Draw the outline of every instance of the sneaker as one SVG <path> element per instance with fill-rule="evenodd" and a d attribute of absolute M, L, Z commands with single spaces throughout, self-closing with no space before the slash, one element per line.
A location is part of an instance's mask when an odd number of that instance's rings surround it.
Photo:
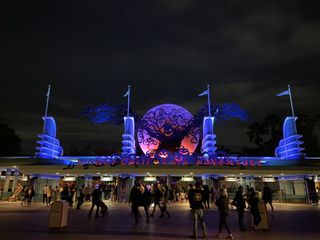
<path fill-rule="evenodd" d="M 231 234 L 230 234 L 225 238 L 228 239 L 234 239 L 233 235 Z"/>

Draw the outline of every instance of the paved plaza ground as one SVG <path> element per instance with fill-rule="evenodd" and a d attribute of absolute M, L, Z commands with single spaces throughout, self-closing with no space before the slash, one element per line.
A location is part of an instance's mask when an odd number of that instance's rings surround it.
<path fill-rule="evenodd" d="M 52 239 L 85 240 L 108 239 L 188 239 L 192 232 L 192 221 L 188 204 L 173 204 L 168 207 L 171 214 L 171 218 L 159 218 L 159 212 L 156 212 L 155 217 L 151 219 L 149 224 L 145 224 L 145 217 L 142 209 L 140 210 L 142 218 L 138 225 L 135 224 L 128 204 L 108 203 L 109 209 L 109 215 L 103 218 L 94 219 L 88 220 L 89 203 L 85 203 L 81 210 L 69 209 L 68 224 L 67 228 L 61 229 L 49 230 L 48 226 L 49 208 L 41 203 L 33 203 L 32 206 L 20 206 L 20 203 L 0 202 L 0 237 L 5 240 L 14 239 L 37 239 L 41 240 Z M 228 219 L 233 233 L 236 239 L 242 239 L 249 240 L 254 239 L 271 240 L 295 239 L 299 240 L 310 239 L 320 239 L 320 207 L 294 204 L 275 204 L 275 218 L 269 218 L 270 226 L 270 230 L 255 232 L 250 230 L 243 232 L 238 231 L 236 211 L 231 211 Z M 206 212 L 205 218 L 208 230 L 208 239 L 213 239 L 217 231 L 217 227 L 218 215 L 215 207 Z M 248 212 L 245 217 L 247 227 L 252 224 Z"/>

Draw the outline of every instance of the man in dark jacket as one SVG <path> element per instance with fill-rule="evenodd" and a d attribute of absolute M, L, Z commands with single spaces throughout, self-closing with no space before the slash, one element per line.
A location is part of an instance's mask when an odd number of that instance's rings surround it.
<path fill-rule="evenodd" d="M 130 193 L 129 201 L 131 204 L 132 212 L 134 215 L 135 220 L 136 224 L 138 224 L 139 212 L 139 206 L 143 206 L 146 214 L 146 222 L 149 223 L 149 207 L 151 203 L 151 195 L 149 191 L 141 185 L 137 183 L 133 186 L 133 187 Z"/>
<path fill-rule="evenodd" d="M 133 212 L 134 216 L 136 223 L 138 223 L 139 211 L 138 209 L 141 204 L 142 196 L 142 194 L 139 188 L 138 184 L 135 184 L 131 190 L 129 199 L 129 203 L 133 204 L 131 206 L 132 214 Z"/>
<path fill-rule="evenodd" d="M 197 229 L 198 221 L 198 217 L 199 219 L 202 227 L 203 233 L 203 238 L 207 237 L 207 233 L 206 226 L 204 220 L 204 207 L 203 203 L 204 197 L 204 193 L 199 182 L 195 182 L 195 189 L 190 189 L 188 193 L 188 197 L 193 217 L 193 233 L 192 238 L 197 239 L 198 239 Z"/>
<path fill-rule="evenodd" d="M 264 183 L 263 193 L 262 198 L 264 202 L 264 203 L 266 206 L 268 202 L 269 203 L 271 207 L 272 215 L 273 218 L 274 216 L 274 209 L 272 203 L 272 192 L 270 188 L 267 184 L 268 183 Z"/>
<path fill-rule="evenodd" d="M 244 231 L 245 229 L 243 222 L 245 207 L 246 207 L 245 202 L 243 195 L 243 187 L 241 186 L 239 186 L 238 191 L 237 191 L 233 200 L 233 205 L 236 206 L 238 214 L 238 218 L 239 226 L 241 231 Z"/>
<path fill-rule="evenodd" d="M 221 189 L 219 198 L 216 200 L 215 204 L 217 205 L 219 212 L 219 230 L 217 235 L 216 236 L 217 238 L 221 238 L 221 235 L 223 227 L 225 227 L 228 233 L 228 236 L 225 238 L 233 239 L 233 236 L 229 228 L 227 221 L 228 212 L 229 208 L 228 206 L 229 204 L 229 200 L 226 195 L 226 193 L 224 189 Z"/>
<path fill-rule="evenodd" d="M 92 196 L 92 204 L 91 208 L 89 212 L 89 219 L 91 219 L 91 215 L 94 207 L 96 206 L 97 209 L 96 210 L 95 218 L 98 218 L 99 216 L 100 203 L 102 195 L 102 193 L 99 185 L 98 184 L 94 190 L 93 189 Z"/>

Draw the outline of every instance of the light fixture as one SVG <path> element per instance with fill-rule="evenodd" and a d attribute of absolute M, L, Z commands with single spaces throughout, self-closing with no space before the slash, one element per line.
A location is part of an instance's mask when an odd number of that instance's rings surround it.
<path fill-rule="evenodd" d="M 56 175 L 59 175 L 61 173 L 57 172 Z"/>
<path fill-rule="evenodd" d="M 144 177 L 144 181 L 147 182 L 155 182 L 156 181 L 156 177 L 149 176 L 145 176 L 147 177 Z"/>
<path fill-rule="evenodd" d="M 182 182 L 194 182 L 194 178 L 190 176 L 183 176 L 181 179 Z"/>

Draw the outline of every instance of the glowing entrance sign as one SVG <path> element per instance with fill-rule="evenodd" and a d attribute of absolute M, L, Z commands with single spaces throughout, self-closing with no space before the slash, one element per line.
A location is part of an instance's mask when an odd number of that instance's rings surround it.
<path fill-rule="evenodd" d="M 267 165 L 267 161 L 260 159 L 249 159 L 237 157 L 233 157 L 221 154 L 219 155 L 191 155 L 186 152 L 185 149 L 182 149 L 177 152 L 173 153 L 163 150 L 156 152 L 151 152 L 147 154 L 142 156 L 138 156 L 134 155 L 124 156 L 120 154 L 114 154 L 110 156 L 105 156 L 93 158 L 91 157 L 87 159 L 84 157 L 78 160 L 77 165 L 88 167 L 89 165 L 93 165 L 97 167 L 104 166 L 116 166 L 120 165 L 127 166 L 140 166 L 138 165 L 149 166 L 174 165 L 187 166 L 197 165 L 202 166 L 231 166 L 248 167 L 263 166 Z"/>

